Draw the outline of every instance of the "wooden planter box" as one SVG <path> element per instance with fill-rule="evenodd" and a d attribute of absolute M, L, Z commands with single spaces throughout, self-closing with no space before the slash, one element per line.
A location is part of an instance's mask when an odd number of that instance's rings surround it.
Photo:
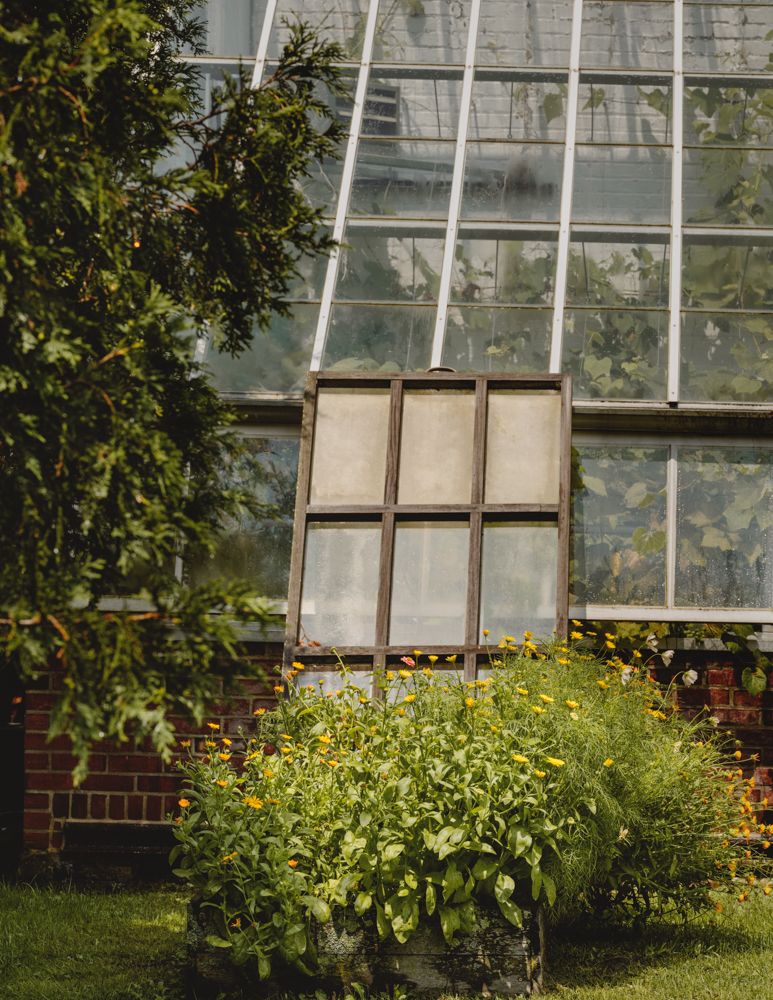
<path fill-rule="evenodd" d="M 515 929 L 496 908 L 478 907 L 475 930 L 452 948 L 447 945 L 437 923 L 421 925 L 405 945 L 393 940 L 379 942 L 374 920 L 356 918 L 352 910 L 338 911 L 326 926 L 315 925 L 315 940 L 320 966 L 312 979 L 289 968 L 274 967 L 270 978 L 260 983 L 256 968 L 250 963 L 234 968 L 227 951 L 207 945 L 206 936 L 217 932 L 197 894 L 188 905 L 187 949 L 188 963 L 188 995 L 199 1000 L 256 1000 L 280 992 L 308 993 L 319 989 L 331 995 L 357 982 L 379 992 L 398 984 L 416 995 L 435 996 L 442 994 L 498 993 L 507 996 L 540 994 L 542 986 L 544 935 L 541 907 L 524 907 L 524 929 Z"/>

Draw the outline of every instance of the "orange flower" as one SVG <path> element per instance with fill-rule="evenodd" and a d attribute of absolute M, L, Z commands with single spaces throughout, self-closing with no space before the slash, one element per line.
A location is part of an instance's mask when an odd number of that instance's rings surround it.
<path fill-rule="evenodd" d="M 288 865 L 293 868 L 297 866 L 298 862 L 293 859 L 288 860 Z"/>
<path fill-rule="evenodd" d="M 257 716 L 260 715 L 265 714 L 266 710 L 265 708 L 259 708 L 252 713 Z"/>
<path fill-rule="evenodd" d="M 278 693 L 283 691 L 283 686 L 279 685 L 280 686 L 274 686 L 274 691 Z"/>
<path fill-rule="evenodd" d="M 230 746 L 232 743 L 231 739 L 223 738 L 222 743 L 227 746 Z"/>
<path fill-rule="evenodd" d="M 213 730 L 217 730 L 220 729 L 220 725 L 218 724 L 211 723 L 207 723 L 207 726 Z"/>
<path fill-rule="evenodd" d="M 184 798 L 181 798 L 178 803 L 180 807 L 185 808 L 186 808 L 190 805 L 190 801 Z"/>
<path fill-rule="evenodd" d="M 221 761 L 226 762 L 230 760 L 231 756 L 230 754 L 226 753 L 219 753 L 218 756 Z"/>
<path fill-rule="evenodd" d="M 218 786 L 223 787 L 228 787 L 229 782 L 222 780 L 218 780 L 215 782 Z"/>
<path fill-rule="evenodd" d="M 183 747 L 190 747 L 191 745 L 191 741 L 189 740 L 183 740 L 185 741 L 181 741 L 180 745 Z"/>

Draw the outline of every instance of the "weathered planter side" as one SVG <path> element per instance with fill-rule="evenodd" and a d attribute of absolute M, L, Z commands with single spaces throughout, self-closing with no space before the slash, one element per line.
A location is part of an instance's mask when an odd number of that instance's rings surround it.
<path fill-rule="evenodd" d="M 406 944 L 379 941 L 374 920 L 356 918 L 353 912 L 338 913 L 326 926 L 315 925 L 314 936 L 320 964 L 312 979 L 289 968 L 276 968 L 268 980 L 260 982 L 256 967 L 250 963 L 238 968 L 231 964 L 228 951 L 207 945 L 206 936 L 217 932 L 197 895 L 188 906 L 188 994 L 200 1000 L 213 1000 L 224 993 L 226 1000 L 257 1000 L 282 990 L 307 994 L 312 988 L 334 993 L 357 982 L 379 991 L 398 984 L 413 993 L 430 997 L 444 993 L 497 993 L 507 996 L 540 994 L 542 986 L 544 935 L 541 907 L 524 907 L 524 927 L 519 931 L 503 918 L 497 908 L 479 907 L 474 932 L 449 948 L 436 924 L 421 925 Z"/>

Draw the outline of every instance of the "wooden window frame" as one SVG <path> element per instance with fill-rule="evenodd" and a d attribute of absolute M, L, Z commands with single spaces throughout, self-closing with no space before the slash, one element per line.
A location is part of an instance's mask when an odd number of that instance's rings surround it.
<path fill-rule="evenodd" d="M 479 661 L 487 662 L 488 648 L 477 643 L 480 590 L 482 529 L 484 520 L 499 519 L 556 520 L 558 532 L 556 615 L 556 632 L 560 637 L 567 634 L 568 618 L 571 456 L 572 375 L 429 372 L 423 373 L 310 372 L 306 379 L 287 611 L 287 627 L 284 651 L 284 674 L 298 661 L 307 664 L 313 660 L 315 670 L 334 671 L 339 664 L 332 647 L 298 644 L 306 530 L 308 522 L 362 520 L 382 523 L 375 636 L 373 646 L 336 646 L 337 654 L 370 671 L 399 663 L 400 657 L 413 654 L 413 648 L 388 645 L 395 521 L 445 518 L 469 519 L 470 536 L 464 642 L 453 646 L 422 646 L 422 656 L 438 655 L 436 668 L 459 669 L 463 657 L 464 681 L 475 680 Z M 316 407 L 319 388 L 389 388 L 390 399 L 384 503 L 376 505 L 322 505 L 309 503 Z M 487 504 L 483 502 L 488 393 L 489 389 L 557 390 L 561 397 L 560 434 L 559 495 L 558 504 Z M 397 504 L 403 389 L 446 389 L 450 388 L 474 390 L 475 400 L 471 502 L 467 504 Z M 444 657 L 458 653 L 460 662 L 448 663 Z"/>

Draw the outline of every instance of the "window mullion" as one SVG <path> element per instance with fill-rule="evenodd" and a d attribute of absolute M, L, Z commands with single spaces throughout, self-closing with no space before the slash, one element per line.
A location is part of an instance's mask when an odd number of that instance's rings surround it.
<path fill-rule="evenodd" d="M 682 247 L 682 184 L 683 162 L 683 96 L 684 86 L 683 63 L 683 0 L 674 0 L 674 72 L 672 90 L 672 140 L 673 144 L 671 204 L 671 250 L 669 292 L 669 341 L 667 399 L 669 403 L 677 403 L 679 398 L 680 341 L 681 329 L 680 315 Z"/>
<path fill-rule="evenodd" d="M 676 533 L 677 509 L 678 446 L 672 443 L 669 447 L 669 454 L 666 485 L 667 492 L 666 541 L 666 607 L 672 610 L 674 606 L 677 541 Z"/>
<path fill-rule="evenodd" d="M 575 138 L 576 134 L 579 87 L 580 56 L 583 4 L 582 0 L 574 0 L 566 115 L 565 156 L 563 170 L 554 298 L 554 307 L 549 372 L 560 373 L 562 362 L 563 331 L 573 187 Z"/>
<path fill-rule="evenodd" d="M 277 0 L 268 0 L 264 18 L 264 21 L 259 43 L 252 78 L 252 87 L 255 88 L 259 87 L 263 76 L 267 55 L 277 4 Z"/>

